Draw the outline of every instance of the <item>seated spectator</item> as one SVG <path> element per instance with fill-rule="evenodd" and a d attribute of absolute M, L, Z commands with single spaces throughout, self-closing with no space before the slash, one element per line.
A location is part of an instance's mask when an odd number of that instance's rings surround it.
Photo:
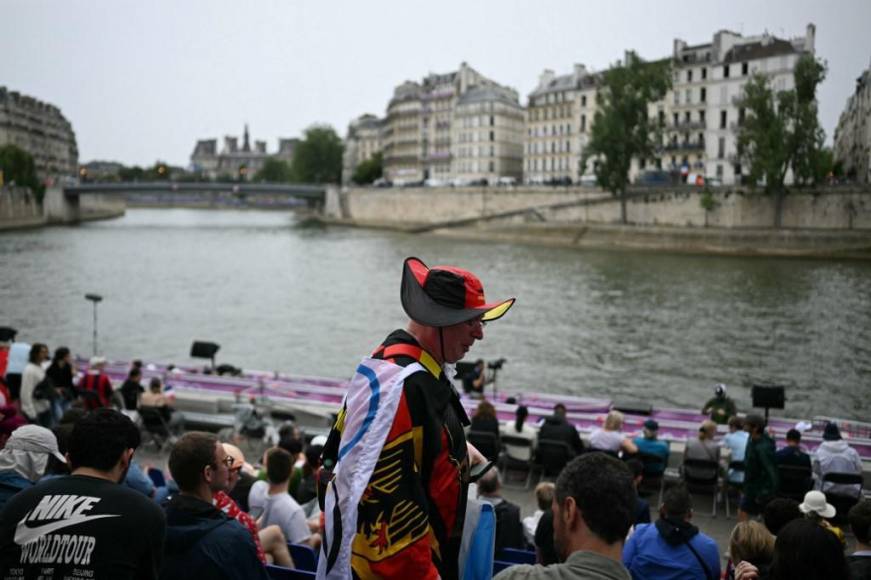
<path fill-rule="evenodd" d="M 794 519 L 798 519 L 803 517 L 802 513 L 799 509 L 799 502 L 790 498 L 775 498 L 765 506 L 763 514 L 763 520 L 766 527 L 773 536 L 777 535 L 782 527 Z"/>
<path fill-rule="evenodd" d="M 769 571 L 773 557 L 775 538 L 761 523 L 753 521 L 740 522 L 734 527 L 730 537 L 730 563 L 736 567 L 745 561 L 756 568 L 758 577 L 762 579 L 768 578 Z"/>
<path fill-rule="evenodd" d="M 644 464 L 639 460 L 634 458 L 625 462 L 632 473 L 633 477 L 633 481 L 636 491 L 636 505 L 635 518 L 633 524 L 636 526 L 643 523 L 650 523 L 650 506 L 648 501 L 644 499 L 638 494 L 638 490 L 643 480 L 643 475 Z"/>
<path fill-rule="evenodd" d="M 836 508 L 832 505 L 828 503 L 824 493 L 819 491 L 810 491 L 805 494 L 804 502 L 799 505 L 799 510 L 804 514 L 806 518 L 811 520 L 830 531 L 846 546 L 846 542 L 844 532 L 838 527 L 831 524 L 830 520 L 836 516 Z"/>
<path fill-rule="evenodd" d="M 140 395 L 139 407 L 154 408 L 158 409 L 166 422 L 169 429 L 172 433 L 178 435 L 184 430 L 184 418 L 183 414 L 174 408 L 174 399 L 165 394 L 163 388 L 161 381 L 158 377 L 152 377 L 149 383 L 149 390 Z"/>
<path fill-rule="evenodd" d="M 48 379 L 46 381 L 46 374 L 42 367 L 43 362 L 47 360 L 49 355 L 48 347 L 44 344 L 34 343 L 30 350 L 27 364 L 22 375 L 20 395 L 21 399 L 21 411 L 30 421 L 48 428 L 52 427 L 53 419 L 51 408 L 51 400 L 55 397 L 47 392 L 55 392 Z"/>
<path fill-rule="evenodd" d="M 227 490 L 229 481 L 229 468 L 234 462 L 214 435 L 201 432 L 189 432 L 182 436 L 174 446 L 169 457 L 169 469 L 181 492 L 166 503 L 166 518 L 167 530 L 164 561 L 160 576 L 162 580 L 187 580 L 192 573 L 202 578 L 231 578 L 269 580 L 266 570 L 258 558 L 256 545 L 250 534 L 243 526 L 214 506 L 214 493 Z"/>
<path fill-rule="evenodd" d="M 479 403 L 475 413 L 471 418 L 470 431 L 487 432 L 492 433 L 498 437 L 500 433 L 499 428 L 499 422 L 497 417 L 495 408 L 490 402 L 485 399 Z"/>
<path fill-rule="evenodd" d="M 826 493 L 857 498 L 861 492 L 861 484 L 837 484 L 829 482 L 823 482 L 822 478 L 828 473 L 839 473 L 862 474 L 862 462 L 858 452 L 847 444 L 842 438 L 838 426 L 834 423 L 826 423 L 823 435 L 823 441 L 815 451 L 813 457 L 813 471 L 817 480 L 817 489 Z"/>
<path fill-rule="evenodd" d="M 684 466 L 684 473 L 690 477 L 700 479 L 708 479 L 718 472 L 719 468 L 720 452 L 720 448 L 714 440 L 716 432 L 716 424 L 710 420 L 705 420 L 700 427 L 697 439 L 687 439 L 684 457 L 688 459 L 711 461 L 718 465 L 707 468 Z"/>
<path fill-rule="evenodd" d="M 692 503 L 689 491 L 682 485 L 675 485 L 666 490 L 660 512 L 660 517 L 655 524 L 640 524 L 629 538 L 623 551 L 623 563 L 635 579 L 645 578 L 694 579 L 703 578 L 713 580 L 720 578 L 720 558 L 716 542 L 690 523 L 692 516 Z"/>
<path fill-rule="evenodd" d="M 323 445 L 313 445 L 309 444 L 304 450 L 305 461 L 302 466 L 294 467 L 294 472 L 299 474 L 298 478 L 292 478 L 290 486 L 288 490 L 292 497 L 302 506 L 317 498 L 317 476 L 320 466 L 320 459 L 323 449 Z"/>
<path fill-rule="evenodd" d="M 871 500 L 862 500 L 851 508 L 848 514 L 848 520 L 852 531 L 856 539 L 856 548 L 853 554 L 847 558 L 852 580 L 871 580 Z"/>
<path fill-rule="evenodd" d="M 737 413 L 736 406 L 733 400 L 726 395 L 727 386 L 721 383 L 714 386 L 714 397 L 705 403 L 701 412 L 704 415 L 708 416 L 716 424 L 727 424 L 730 418 Z"/>
<path fill-rule="evenodd" d="M 139 431 L 128 418 L 112 409 L 99 409 L 87 415 L 75 424 L 69 438 L 68 457 L 73 473 L 37 484 L 9 500 L 0 519 L 0 576 L 20 578 L 69 578 L 84 579 L 157 578 L 163 556 L 165 522 L 162 511 L 156 504 L 119 484 L 140 442 Z"/>
<path fill-rule="evenodd" d="M 749 435 L 744 429 L 744 420 L 737 416 L 732 416 L 728 422 L 729 433 L 725 435 L 722 441 L 722 446 L 729 450 L 729 462 L 743 462 L 745 459 L 745 454 Z M 728 468 L 727 475 L 727 482 L 738 485 L 743 483 L 744 479 L 744 470 L 737 470 L 732 468 Z"/>
<path fill-rule="evenodd" d="M 11 498 L 21 491 L 31 487 L 46 474 L 50 458 L 54 457 L 58 461 L 65 464 L 65 459 L 59 452 L 55 435 L 46 428 L 35 425 L 24 425 L 15 430 L 8 439 L 5 446 L 0 452 L 0 511 Z"/>
<path fill-rule="evenodd" d="M 493 504 L 496 517 L 495 546 L 494 550 L 497 555 L 504 548 L 525 549 L 525 543 L 522 523 L 521 523 L 519 506 L 508 501 L 501 496 L 501 484 L 499 475 L 497 470 L 491 469 L 481 477 L 477 485 L 478 497 Z"/>
<path fill-rule="evenodd" d="M 623 426 L 624 420 L 624 416 L 620 411 L 612 410 L 606 416 L 603 427 L 594 429 L 590 436 L 590 445 L 593 450 L 598 450 L 618 454 L 621 450 L 630 455 L 637 453 L 638 449 L 634 442 L 620 432 Z"/>
<path fill-rule="evenodd" d="M 288 485 L 293 464 L 292 456 L 284 450 L 279 448 L 273 448 L 267 452 L 266 461 L 266 468 L 268 487 L 262 510 L 262 514 L 259 518 L 260 525 L 265 528 L 271 525 L 278 525 L 289 542 L 294 543 L 306 543 L 316 550 L 320 547 L 321 535 L 311 532 L 302 507 L 288 494 Z M 249 498 L 249 502 L 253 507 L 256 503 Z"/>
<path fill-rule="evenodd" d="M 134 366 L 130 371 L 127 378 L 120 389 L 124 404 L 124 409 L 128 411 L 136 411 L 138 408 L 140 395 L 145 391 L 141 384 L 142 375 L 141 368 Z"/>
<path fill-rule="evenodd" d="M 486 369 L 485 362 L 481 359 L 477 359 L 472 369 L 461 377 L 464 392 L 468 393 L 474 397 L 483 397 L 484 387 L 486 379 L 485 373 Z"/>
<path fill-rule="evenodd" d="M 783 527 L 775 540 L 774 556 L 769 577 L 773 580 L 828 580 L 850 578 L 842 546 L 834 536 L 816 523 L 806 519 L 799 519 L 790 522 Z M 736 568 L 735 580 L 754 580 L 759 578 L 758 571 L 750 563 L 744 563 Z"/>
<path fill-rule="evenodd" d="M 577 430 L 575 426 L 567 422 L 567 412 L 566 408 L 563 404 L 559 403 L 554 406 L 554 414 L 550 417 L 545 418 L 539 430 L 538 437 L 539 441 L 544 440 L 565 441 L 576 455 L 583 453 L 584 447 Z"/>
<path fill-rule="evenodd" d="M 778 450 L 775 454 L 775 460 L 778 465 L 787 465 L 811 468 L 811 461 L 810 456 L 801 449 L 801 432 L 795 429 L 790 429 L 786 435 L 786 446 Z"/>
<path fill-rule="evenodd" d="M 634 441 L 639 453 L 641 453 L 659 458 L 660 462 L 656 463 L 650 462 L 644 462 L 644 475 L 655 477 L 662 475 L 668 463 L 669 451 L 669 444 L 657 438 L 659 425 L 658 422 L 652 419 L 647 419 L 643 425 L 643 435 L 635 438 Z"/>
<path fill-rule="evenodd" d="M 535 535 L 538 524 L 544 513 L 550 512 L 552 504 L 554 491 L 554 484 L 550 482 L 540 482 L 534 490 L 537 508 L 532 515 L 523 518 L 524 536 L 530 546 L 535 546 Z"/>
<path fill-rule="evenodd" d="M 109 407 L 111 404 L 113 389 L 111 381 L 103 371 L 107 362 L 105 358 L 101 356 L 95 356 L 90 359 L 88 369 L 86 375 L 81 378 L 78 387 L 80 397 L 84 400 L 86 408 L 90 410 L 102 407 Z"/>
<path fill-rule="evenodd" d="M 214 493 L 214 505 L 228 516 L 239 522 L 251 535 L 256 545 L 258 557 L 263 564 L 272 563 L 282 566 L 292 568 L 293 564 L 285 537 L 278 526 L 271 526 L 261 529 L 250 515 L 242 511 L 233 499 L 225 491 L 221 490 Z M 223 443 L 222 445 L 227 455 L 233 458 L 233 463 L 230 467 L 228 481 L 228 491 L 232 491 L 239 480 L 239 476 L 245 463 L 244 456 L 239 448 L 231 444 Z"/>
<path fill-rule="evenodd" d="M 563 562 L 550 565 L 546 568 L 541 566 L 515 565 L 501 572 L 496 578 L 500 580 L 552 578 L 557 579 L 570 578 L 629 579 L 627 571 L 621 562 L 623 544 L 632 522 L 635 508 L 635 493 L 631 474 L 625 464 L 615 458 L 599 453 L 591 453 L 575 458 L 564 468 L 557 479 L 554 504 L 552 511 L 553 532 L 552 537 Z M 540 524 L 546 522 L 543 516 Z"/>
<path fill-rule="evenodd" d="M 519 404 L 516 410 L 516 416 L 514 422 L 507 422 L 503 427 L 503 433 L 510 436 L 525 439 L 530 442 L 529 446 L 512 445 L 508 442 L 504 442 L 505 453 L 508 458 L 519 461 L 526 461 L 530 460 L 532 456 L 532 452 L 536 445 L 536 439 L 537 435 L 535 429 L 531 426 L 525 423 L 526 419 L 529 415 L 529 411 L 527 407 Z"/>

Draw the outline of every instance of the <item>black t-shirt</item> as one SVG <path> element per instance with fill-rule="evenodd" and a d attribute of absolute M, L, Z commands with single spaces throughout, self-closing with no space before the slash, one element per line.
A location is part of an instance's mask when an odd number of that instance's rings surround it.
<path fill-rule="evenodd" d="M 0 579 L 85 579 L 100 580 L 157 579 L 163 553 L 165 522 L 163 511 L 152 501 L 131 489 L 106 480 L 82 476 L 66 476 L 41 483 L 18 494 L 11 499 L 0 516 Z"/>
<path fill-rule="evenodd" d="M 139 394 L 144 393 L 144 389 L 138 381 L 131 380 L 127 379 L 123 384 L 120 390 L 124 401 L 124 406 L 126 410 L 136 410 L 138 406 L 138 400 Z"/>
<path fill-rule="evenodd" d="M 555 549 L 553 530 L 553 511 L 547 508 L 542 515 L 537 526 L 534 537 L 535 544 L 541 559 L 539 563 L 545 566 L 558 563 L 559 559 Z"/>

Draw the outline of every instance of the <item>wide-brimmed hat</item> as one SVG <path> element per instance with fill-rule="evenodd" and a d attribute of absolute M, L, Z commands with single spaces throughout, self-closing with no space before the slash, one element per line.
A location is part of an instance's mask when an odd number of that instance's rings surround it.
<path fill-rule="evenodd" d="M 65 457 L 60 454 L 55 435 L 49 430 L 43 427 L 35 425 L 23 425 L 12 432 L 5 445 L 5 449 L 29 452 L 36 452 L 49 454 L 53 456 L 61 462 L 66 463 Z"/>
<path fill-rule="evenodd" d="M 496 320 L 505 314 L 516 300 L 512 298 L 503 301 L 487 303 L 484 294 L 483 286 L 477 276 L 466 270 L 451 266 L 437 266 L 429 269 L 419 258 L 409 256 L 404 263 L 401 287 L 401 302 L 406 313 L 412 320 L 428 326 L 439 327 L 451 326 L 480 317 L 486 322 Z"/>
<path fill-rule="evenodd" d="M 836 514 L 836 508 L 832 505 L 827 503 L 825 494 L 820 491 L 808 491 L 804 498 L 804 502 L 799 505 L 799 510 L 806 514 L 813 512 L 824 518 L 833 518 Z"/>

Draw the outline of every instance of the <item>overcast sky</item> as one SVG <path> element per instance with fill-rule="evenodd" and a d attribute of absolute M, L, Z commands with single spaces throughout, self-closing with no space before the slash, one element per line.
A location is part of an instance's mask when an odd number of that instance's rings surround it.
<path fill-rule="evenodd" d="M 381 1 L 287 0 L 244 2 L 225 0 L 0 0 L 0 84 L 59 106 L 76 130 L 81 162 L 100 159 L 147 165 L 159 159 L 186 166 L 197 139 L 240 135 L 247 121 L 252 139 L 267 140 L 269 152 L 277 148 L 277 138 L 297 136 L 312 122 L 330 123 L 344 136 L 349 120 L 367 111 L 382 115 L 395 86 L 405 80 L 455 70 L 463 60 L 492 79 L 518 89 L 524 102 L 544 67 L 565 75 L 577 61 L 599 71 L 622 56 L 624 49 L 636 49 L 645 59 L 670 55 L 675 36 L 692 44 L 710 42 L 714 31 L 726 28 L 752 36 L 766 30 L 781 37 L 803 36 L 808 22 L 817 24 L 816 54 L 829 62 L 829 74 L 819 93 L 822 123 L 829 140 L 857 76 L 871 63 L 871 0 L 664 1 L 498 0 Z"/>

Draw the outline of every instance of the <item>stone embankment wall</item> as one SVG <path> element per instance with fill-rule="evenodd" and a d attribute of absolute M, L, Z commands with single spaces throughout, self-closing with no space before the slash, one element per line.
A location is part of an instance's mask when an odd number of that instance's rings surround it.
<path fill-rule="evenodd" d="M 18 187 L 2 187 L 0 191 L 0 230 L 42 226 L 45 222 L 42 208 L 37 202 L 35 197 L 28 188 Z"/>

